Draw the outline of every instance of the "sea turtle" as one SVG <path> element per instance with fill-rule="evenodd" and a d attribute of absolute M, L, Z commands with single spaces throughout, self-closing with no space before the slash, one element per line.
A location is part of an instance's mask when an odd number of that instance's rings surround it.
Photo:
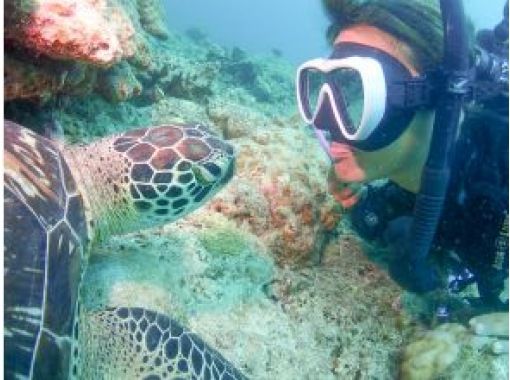
<path fill-rule="evenodd" d="M 86 266 L 91 244 L 111 235 L 165 223 L 178 219 L 201 205 L 226 184 L 233 175 L 234 157 L 232 146 L 210 133 L 203 125 L 169 125 L 132 130 L 85 145 L 65 147 L 7 120 L 4 124 L 4 155 L 5 159 L 4 188 L 5 236 L 4 271 L 4 311 L 5 375 L 7 379 L 128 378 L 240 379 L 245 377 L 230 365 L 219 353 L 167 316 L 143 308 L 120 307 L 97 311 L 85 318 L 86 311 L 80 311 L 79 286 Z M 98 372 L 83 375 L 81 368 L 99 368 Z"/>

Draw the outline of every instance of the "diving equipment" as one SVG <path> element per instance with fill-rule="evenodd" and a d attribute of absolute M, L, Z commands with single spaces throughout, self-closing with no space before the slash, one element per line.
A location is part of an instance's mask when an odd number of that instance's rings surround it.
<path fill-rule="evenodd" d="M 302 64 L 297 71 L 296 87 L 299 110 L 304 120 L 319 129 L 328 132 L 333 140 L 346 143 L 364 151 L 374 151 L 388 145 L 397 139 L 409 124 L 418 108 L 433 107 L 432 87 L 427 75 L 413 76 L 406 67 L 395 58 L 383 51 L 373 47 L 355 43 L 345 42 L 336 44 L 334 50 L 329 59 L 313 59 Z"/>
<path fill-rule="evenodd" d="M 429 253 L 442 210 L 450 175 L 450 163 L 452 159 L 455 142 L 460 122 L 461 110 L 465 97 L 469 91 L 469 70 L 468 41 L 462 0 L 441 0 L 440 3 L 443 20 L 444 42 L 444 54 L 443 63 L 445 79 L 438 91 L 438 100 L 429 154 L 422 174 L 420 188 L 416 201 L 409 234 L 405 244 L 402 250 L 403 254 L 398 261 L 393 262 L 389 269 L 392 276 L 401 286 L 417 293 L 427 292 L 440 287 L 439 277 L 428 259 Z"/>

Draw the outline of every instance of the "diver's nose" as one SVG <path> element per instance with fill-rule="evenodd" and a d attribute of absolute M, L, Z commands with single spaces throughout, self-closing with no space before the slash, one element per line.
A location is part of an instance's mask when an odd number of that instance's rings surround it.
<path fill-rule="evenodd" d="M 228 183 L 232 178 L 234 174 L 235 168 L 235 158 L 231 158 L 230 162 L 226 171 L 225 175 L 222 180 L 221 183 L 224 184 Z"/>

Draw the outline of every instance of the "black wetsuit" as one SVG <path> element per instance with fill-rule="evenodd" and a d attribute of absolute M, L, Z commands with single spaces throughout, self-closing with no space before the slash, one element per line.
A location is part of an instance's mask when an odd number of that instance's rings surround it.
<path fill-rule="evenodd" d="M 435 237 L 432 250 L 437 252 L 454 251 L 466 268 L 474 275 L 473 280 L 477 282 L 480 295 L 484 303 L 503 306 L 498 298 L 508 274 L 508 164 L 509 160 L 508 133 L 508 98 L 503 98 L 486 105 L 490 112 L 482 110 L 466 117 L 456 146 L 456 153 L 452 164 L 451 179 L 442 214 Z M 395 235 L 388 232 L 393 221 L 412 217 L 415 195 L 390 182 L 386 184 L 378 187 L 369 186 L 367 196 L 352 209 L 351 220 L 354 227 L 362 237 L 367 240 L 386 245 L 395 244 Z M 389 256 L 388 261 L 392 259 L 390 250 Z"/>

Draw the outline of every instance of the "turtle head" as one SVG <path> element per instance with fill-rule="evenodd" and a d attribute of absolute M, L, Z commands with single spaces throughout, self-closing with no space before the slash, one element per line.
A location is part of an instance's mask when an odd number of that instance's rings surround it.
<path fill-rule="evenodd" d="M 202 205 L 222 188 L 233 176 L 235 159 L 233 147 L 200 124 L 188 125 L 168 125 L 132 130 L 116 136 L 110 140 L 109 149 L 114 151 L 115 161 L 121 163 L 122 178 L 118 180 L 117 197 L 121 197 L 121 202 L 117 202 L 115 213 L 124 214 L 115 224 L 128 224 L 113 229 L 126 231 L 149 227 L 176 220 Z M 120 209 L 129 209 L 128 213 L 119 213 Z M 122 219 L 129 218 L 130 223 Z"/>
<path fill-rule="evenodd" d="M 112 234 L 123 233 L 156 226 L 179 219 L 202 205 L 220 190 L 233 177 L 235 158 L 233 147 L 205 127 L 199 124 L 181 125 L 175 124 L 133 130 L 105 138 L 86 145 L 65 147 L 63 152 L 73 174 L 77 179 L 84 196 L 87 221 L 93 238 L 100 240 Z"/>

